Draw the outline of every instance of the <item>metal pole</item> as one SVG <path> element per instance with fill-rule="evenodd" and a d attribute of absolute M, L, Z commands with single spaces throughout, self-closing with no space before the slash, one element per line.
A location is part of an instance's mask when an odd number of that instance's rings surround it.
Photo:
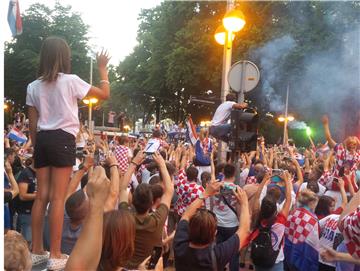
<path fill-rule="evenodd" d="M 225 36 L 225 42 L 223 50 L 223 62 L 222 77 L 221 98 L 220 96 L 222 104 L 226 100 L 226 96 L 230 90 L 230 88 L 228 80 L 228 74 L 231 66 L 232 48 L 232 33 L 226 31 Z M 226 143 L 220 140 L 219 145 L 219 152 L 220 156 L 219 157 L 221 162 L 226 162 Z M 232 9 L 233 5 L 233 1 L 229 0 L 227 2 L 227 12 Z"/>
<path fill-rule="evenodd" d="M 91 134 L 93 134 L 92 119 L 92 103 L 93 102 L 89 101 L 88 114 L 89 130 Z"/>
<path fill-rule="evenodd" d="M 283 141 L 283 145 L 286 145 L 288 140 L 287 130 L 288 118 L 288 103 L 289 89 L 289 85 L 288 83 L 287 88 L 286 100 L 285 109 L 285 113 L 284 130 Z"/>
<path fill-rule="evenodd" d="M 90 59 L 90 85 L 92 85 L 93 79 L 93 61 L 91 57 Z"/>
<path fill-rule="evenodd" d="M 102 118 L 102 126 L 104 127 L 105 126 L 104 123 L 104 118 L 105 116 L 104 111 L 103 109 Z"/>

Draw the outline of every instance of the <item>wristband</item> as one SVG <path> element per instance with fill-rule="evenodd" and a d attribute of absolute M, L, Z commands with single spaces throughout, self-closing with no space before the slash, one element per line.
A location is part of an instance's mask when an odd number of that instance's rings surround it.
<path fill-rule="evenodd" d="M 111 168 L 115 166 L 118 167 L 120 165 L 116 164 L 113 164 L 108 167 Z"/>
<path fill-rule="evenodd" d="M 130 162 L 135 165 L 137 168 L 139 165 L 133 161 Z"/>
<path fill-rule="evenodd" d="M 100 80 L 100 83 L 104 83 L 109 84 L 111 83 L 107 80 Z"/>

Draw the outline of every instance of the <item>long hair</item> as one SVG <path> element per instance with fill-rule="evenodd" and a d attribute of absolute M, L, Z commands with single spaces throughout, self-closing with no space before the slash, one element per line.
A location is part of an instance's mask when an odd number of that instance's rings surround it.
<path fill-rule="evenodd" d="M 127 210 L 114 210 L 104 214 L 104 218 L 103 239 L 102 251 L 99 265 L 98 270 L 105 271 L 109 271 L 116 270 L 120 267 L 125 266 L 132 256 L 135 248 L 135 221 L 133 215 Z"/>
<path fill-rule="evenodd" d="M 55 81 L 57 79 L 58 73 L 62 72 L 63 73 L 70 73 L 71 67 L 71 51 L 66 41 L 58 37 L 49 37 L 43 42 L 40 54 L 40 63 L 38 72 L 38 76 L 41 80 L 49 82 Z"/>

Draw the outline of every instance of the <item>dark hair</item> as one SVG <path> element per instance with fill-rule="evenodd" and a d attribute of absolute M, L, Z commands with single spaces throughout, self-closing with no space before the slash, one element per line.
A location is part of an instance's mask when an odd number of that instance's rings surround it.
<path fill-rule="evenodd" d="M 277 210 L 277 207 L 275 199 L 271 196 L 267 196 L 269 195 L 265 196 L 261 203 L 261 205 L 258 220 L 258 224 L 259 226 L 262 220 L 267 220 L 268 224 L 268 225 L 272 225 L 275 222 Z"/>
<path fill-rule="evenodd" d="M 149 182 L 147 182 L 151 185 L 153 185 L 161 183 L 161 180 L 159 175 L 155 174 L 151 176 L 150 175 Z"/>
<path fill-rule="evenodd" d="M 324 195 L 320 197 L 317 205 L 315 209 L 315 214 L 318 216 L 327 216 L 330 214 L 330 210 L 331 202 L 332 204 L 335 200 L 332 197 Z"/>
<path fill-rule="evenodd" d="M 217 227 L 217 223 L 215 215 L 211 213 L 205 209 L 200 209 L 190 218 L 189 225 L 189 241 L 197 245 L 204 245 L 212 243 L 214 241 Z"/>
<path fill-rule="evenodd" d="M 236 102 L 236 97 L 237 97 L 235 93 L 231 92 L 232 93 L 228 93 L 226 96 L 226 101 L 232 101 Z"/>
<path fill-rule="evenodd" d="M 186 169 L 186 173 L 187 179 L 191 182 L 195 181 L 197 180 L 198 172 L 197 168 L 193 166 L 191 166 Z"/>
<path fill-rule="evenodd" d="M 161 131 L 159 130 L 154 130 L 152 136 L 154 138 L 161 138 Z"/>
<path fill-rule="evenodd" d="M 100 263 L 99 264 L 98 270 L 105 271 L 109 271 L 118 270 L 119 267 L 125 266 L 132 256 L 135 249 L 135 223 L 133 215 L 127 210 L 120 209 L 118 210 L 114 210 L 104 213 L 103 230 L 103 239 Z"/>
<path fill-rule="evenodd" d="M 153 197 L 150 184 L 143 183 L 138 185 L 134 192 L 133 197 L 133 204 L 138 214 L 145 214 L 151 207 L 153 203 Z"/>
<path fill-rule="evenodd" d="M 16 154 L 16 151 L 14 149 L 10 148 L 5 148 L 4 152 L 5 156 L 4 154 L 4 159 L 6 159 L 11 155 Z"/>
<path fill-rule="evenodd" d="M 203 171 L 201 175 L 200 179 L 201 177 L 201 182 L 204 189 L 205 189 L 207 185 L 211 180 L 211 173 L 210 173 L 206 171 L 204 173 Z"/>
<path fill-rule="evenodd" d="M 233 164 L 229 164 L 229 163 L 225 165 L 224 170 L 224 174 L 225 178 L 231 178 L 235 176 L 235 169 L 236 169 L 234 165 Z"/>
<path fill-rule="evenodd" d="M 51 82 L 57 80 L 58 73 L 62 72 L 67 74 L 70 73 L 71 67 L 71 52 L 69 47 L 67 43 L 64 39 L 57 37 L 49 37 L 44 40 L 40 53 L 40 63 L 38 72 L 38 76 L 41 77 L 41 80 Z"/>
<path fill-rule="evenodd" d="M 317 194 L 319 193 L 319 185 L 317 181 L 315 181 L 309 180 L 307 183 L 307 184 L 306 188 L 312 191 Z"/>
<path fill-rule="evenodd" d="M 225 163 L 220 163 L 216 165 L 215 170 L 215 175 L 217 176 L 219 173 L 224 171 Z"/>
<path fill-rule="evenodd" d="M 174 165 L 169 162 L 166 162 L 166 165 L 169 175 L 172 176 L 175 174 L 176 169 Z"/>
<path fill-rule="evenodd" d="M 118 140 L 118 141 L 120 145 L 124 145 L 124 144 L 128 143 L 129 140 L 127 136 L 123 135 L 121 135 Z"/>
<path fill-rule="evenodd" d="M 155 202 L 155 201 L 163 196 L 164 191 L 161 185 L 157 184 L 153 184 L 152 186 L 151 184 L 151 189 L 153 197 L 153 202 Z"/>
<path fill-rule="evenodd" d="M 78 221 L 83 220 L 86 216 L 88 212 L 88 206 L 84 204 L 86 200 L 86 196 L 83 190 L 79 190 L 74 193 L 66 200 L 65 205 L 65 209 L 67 214 L 70 218 L 70 219 L 74 221 Z"/>

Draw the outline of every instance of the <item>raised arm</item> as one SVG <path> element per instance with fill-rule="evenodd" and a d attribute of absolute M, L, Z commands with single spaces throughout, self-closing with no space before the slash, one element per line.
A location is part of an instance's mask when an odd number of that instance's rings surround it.
<path fill-rule="evenodd" d="M 131 177 L 132 175 L 135 171 L 137 167 L 138 166 L 143 162 L 144 158 L 144 153 L 141 151 L 139 151 L 135 157 L 133 159 L 130 164 L 128 169 L 124 175 L 120 180 L 119 185 L 119 202 L 128 202 L 128 195 L 127 188 L 131 180 Z"/>
<path fill-rule="evenodd" d="M 237 187 L 236 191 L 234 191 L 235 196 L 240 206 L 239 221 L 239 227 L 236 233 L 238 236 L 240 240 L 240 245 L 239 250 L 242 249 L 247 242 L 246 241 L 249 234 L 250 228 L 250 217 L 248 199 L 245 191 L 239 187 Z"/>
<path fill-rule="evenodd" d="M 285 183 L 286 195 L 285 202 L 284 204 L 281 212 L 283 213 L 285 217 L 287 217 L 289 213 L 291 207 L 292 197 L 291 192 L 292 194 L 293 187 L 291 182 L 289 173 L 286 170 L 281 176 Z"/>
<path fill-rule="evenodd" d="M 171 200 L 173 196 L 174 190 L 174 186 L 170 176 L 167 169 L 165 161 L 161 155 L 157 152 L 153 154 L 153 156 L 154 160 L 157 164 L 159 168 L 162 179 L 164 186 L 164 193 L 162 197 L 161 198 L 161 203 L 165 204 L 170 210 L 170 206 Z"/>
<path fill-rule="evenodd" d="M 322 121 L 324 129 L 325 136 L 327 140 L 330 147 L 333 148 L 334 148 L 337 143 L 332 138 L 329 126 L 329 120 L 327 115 L 325 115 L 322 117 Z"/>
<path fill-rule="evenodd" d="M 87 194 L 89 198 L 89 204 L 90 206 L 88 214 L 84 222 L 80 235 L 70 256 L 65 268 L 66 271 L 77 270 L 97 270 L 101 255 L 102 248 L 103 222 L 103 204 L 109 194 L 110 184 L 106 176 L 105 171 L 102 167 L 96 167 L 87 185 Z"/>
<path fill-rule="evenodd" d="M 231 107 L 234 109 L 243 109 L 247 107 L 248 105 L 248 104 L 244 102 L 242 103 L 236 103 Z"/>
<path fill-rule="evenodd" d="M 108 52 L 106 51 L 101 51 L 101 53 L 96 55 L 97 61 L 100 78 L 100 88 L 93 86 L 92 85 L 87 95 L 88 96 L 94 96 L 100 99 L 107 100 L 110 96 L 110 83 L 108 80 L 108 74 L 107 67 L 106 67 L 108 63 L 110 58 Z"/>
<path fill-rule="evenodd" d="M 190 204 L 180 219 L 189 221 L 192 216 L 196 213 L 197 209 L 201 207 L 203 204 L 205 199 L 215 195 L 219 193 L 220 189 L 223 184 L 222 182 L 211 181 L 206 187 L 206 191 L 202 194 L 202 198 L 200 199 L 199 197 Z"/>
<path fill-rule="evenodd" d="M 118 163 L 114 155 L 110 154 L 109 155 L 106 160 L 106 164 L 109 166 L 110 170 L 110 192 L 108 197 L 105 203 L 104 210 L 106 212 L 112 210 L 115 208 L 118 201 L 119 192 L 120 186 L 120 177 L 118 167 Z"/>
<path fill-rule="evenodd" d="M 352 212 L 356 210 L 360 203 L 360 189 L 352 198 L 345 208 L 341 215 L 340 214 L 338 226 L 341 232 L 343 229 L 343 225 L 341 222 L 343 218 Z"/>
<path fill-rule="evenodd" d="M 342 202 L 340 207 L 344 210 L 348 202 L 346 193 L 345 188 L 345 184 L 343 179 L 341 178 L 339 178 L 338 181 L 338 185 L 340 190 Z M 349 186 L 352 186 L 351 182 L 349 182 Z M 360 202 L 359 203 L 360 205 Z"/>
<path fill-rule="evenodd" d="M 80 183 L 82 178 L 89 169 L 93 166 L 94 162 L 94 158 L 93 154 L 90 154 L 86 155 L 83 163 L 79 170 L 75 172 L 68 186 L 66 195 L 65 200 L 65 202 L 67 198 L 75 192 Z"/>

